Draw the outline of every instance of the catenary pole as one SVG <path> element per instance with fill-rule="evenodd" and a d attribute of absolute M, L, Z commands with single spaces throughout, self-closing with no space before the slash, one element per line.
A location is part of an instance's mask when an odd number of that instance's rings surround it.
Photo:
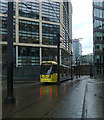
<path fill-rule="evenodd" d="M 71 52 L 71 80 L 73 80 L 73 71 L 72 68 L 73 70 L 72 63 L 72 50 Z"/>
<path fill-rule="evenodd" d="M 13 96 L 13 1 L 9 1 L 11 2 L 8 2 L 8 10 L 7 25 L 7 30 L 8 34 L 7 45 L 7 97 L 5 98 L 5 102 L 8 103 L 14 103 L 15 102 L 15 98 Z"/>
<path fill-rule="evenodd" d="M 57 77 L 58 81 L 58 84 L 60 84 L 60 34 L 58 32 L 57 37 L 57 57 L 58 69 L 58 79 Z"/>

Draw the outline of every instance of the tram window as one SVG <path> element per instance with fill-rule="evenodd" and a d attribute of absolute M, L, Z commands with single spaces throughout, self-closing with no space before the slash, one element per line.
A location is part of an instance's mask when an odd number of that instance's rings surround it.
<path fill-rule="evenodd" d="M 57 73 L 57 65 L 53 65 L 52 73 L 53 71 L 53 73 Z"/>
<path fill-rule="evenodd" d="M 40 74 L 44 74 L 48 75 L 52 73 L 52 65 L 48 65 L 44 64 L 46 65 L 41 65 L 41 67 Z"/>

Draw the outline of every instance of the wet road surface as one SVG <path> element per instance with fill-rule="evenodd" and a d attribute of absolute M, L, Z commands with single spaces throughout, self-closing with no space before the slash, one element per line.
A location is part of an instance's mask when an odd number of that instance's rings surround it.
<path fill-rule="evenodd" d="M 94 105 L 102 101 L 95 101 L 94 104 L 92 106 L 93 100 L 94 102 L 93 92 L 92 86 L 89 86 L 90 82 L 92 82 L 91 79 L 89 79 L 87 76 L 79 80 L 73 81 L 67 81 L 63 82 L 59 85 L 55 84 L 35 84 L 16 86 L 14 89 L 14 93 L 16 97 L 16 104 L 12 105 L 7 105 L 3 104 L 3 113 L 4 117 L 13 118 L 41 118 L 39 119 L 46 118 L 74 118 L 91 117 L 90 113 L 96 114 L 96 117 L 101 117 L 101 104 L 94 108 L 97 111 L 98 107 L 99 108 L 100 114 L 97 112 L 93 112 L 93 106 Z M 91 91 L 91 94 L 87 94 L 88 91 Z M 90 102 L 92 99 L 92 103 L 89 104 L 89 100 Z M 86 109 L 88 109 L 87 112 L 86 114 Z M 96 89 L 97 85 L 96 87 L 93 89 Z M 13 109 L 14 111 L 14 112 L 12 111 Z M 94 117 L 93 115 L 92 119 Z"/>
<path fill-rule="evenodd" d="M 102 97 L 104 97 L 102 92 L 103 90 L 104 81 L 101 81 L 93 79 L 92 80 L 88 79 L 87 87 L 86 102 L 86 108 L 87 116 L 85 117 L 90 118 L 103 118 L 104 120 L 103 115 L 103 108 L 104 98 Z"/>

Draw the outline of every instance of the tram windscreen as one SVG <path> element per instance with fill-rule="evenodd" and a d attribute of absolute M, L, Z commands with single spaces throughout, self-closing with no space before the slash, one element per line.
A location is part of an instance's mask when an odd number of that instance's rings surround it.
<path fill-rule="evenodd" d="M 48 75 L 52 74 L 52 65 L 51 64 L 47 65 L 46 64 L 42 64 L 41 67 L 40 74 L 43 74 Z"/>

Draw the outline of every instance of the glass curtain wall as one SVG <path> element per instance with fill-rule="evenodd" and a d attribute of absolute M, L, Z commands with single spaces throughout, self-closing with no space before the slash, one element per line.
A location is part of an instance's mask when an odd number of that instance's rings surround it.
<path fill-rule="evenodd" d="M 56 2 L 45 0 L 46 1 L 43 0 L 42 3 L 42 20 L 47 21 L 56 22 L 60 22 L 60 2 Z"/>
<path fill-rule="evenodd" d="M 69 66 L 70 64 L 70 57 L 69 53 L 62 49 L 61 48 L 62 53 L 61 51 L 61 64 L 63 64 Z"/>
<path fill-rule="evenodd" d="M 93 16 L 94 20 L 93 19 L 94 24 L 93 22 L 94 34 L 93 38 L 94 40 L 94 57 L 95 71 L 95 75 L 104 75 L 104 2 L 102 1 L 98 1 L 100 2 L 94 2 L 93 5 L 93 14 L 94 12 Z"/>
<path fill-rule="evenodd" d="M 63 22 L 64 26 L 63 31 L 63 46 L 67 49 L 65 50 L 69 50 L 69 2 L 63 2 Z"/>
<path fill-rule="evenodd" d="M 42 26 L 42 43 L 48 45 L 57 45 L 57 34 L 60 33 L 60 26 L 56 25 L 49 24 L 43 23 Z"/>
<path fill-rule="evenodd" d="M 39 24 L 40 23 L 31 21 L 23 20 L 19 20 L 19 42 L 24 43 L 34 43 L 39 44 Z"/>
<path fill-rule="evenodd" d="M 55 48 L 42 48 L 42 61 L 46 61 L 44 60 L 49 61 L 57 61 L 57 49 Z"/>
<path fill-rule="evenodd" d="M 1 30 L 2 37 L 2 41 L 7 41 L 7 14 L 8 6 L 8 2 L 6 1 L 2 2 L 4 1 L 0 1 L 0 13 L 1 13 L 5 16 L 1 16 L 2 26 L 0 29 L 1 29 L 0 32 Z M 15 23 L 16 25 L 15 19 L 13 19 L 13 23 L 14 27 L 13 26 L 14 31 L 13 29 L 13 33 L 14 43 L 15 41 Z M 14 14 L 15 12 L 15 2 L 14 4 Z M 15 17 L 15 14 L 14 15 Z"/>
<path fill-rule="evenodd" d="M 37 44 L 39 44 L 39 37 L 40 39 L 39 30 L 39 25 L 41 25 L 39 19 L 39 0 L 33 0 L 29 1 L 23 0 L 19 0 L 19 3 L 17 4 L 14 2 L 14 42 L 16 42 L 16 49 L 14 45 L 15 52 L 14 55 L 18 60 L 18 64 L 19 66 L 30 65 L 39 65 L 40 63 L 40 50 L 39 46 L 37 47 Z M 42 3 L 42 44 L 45 45 L 57 45 L 57 34 L 60 33 L 60 2 L 50 1 L 43 0 Z M 1 7 L 0 8 L 1 13 L 5 15 L 3 16 L 2 17 L 2 41 L 7 41 L 7 14 L 8 6 L 7 2 L 0 2 Z M 42 48 L 42 60 L 57 60 L 57 49 L 55 48 Z M 63 13 L 63 22 L 64 26 L 69 33 L 69 17 L 68 19 L 69 13 L 69 7 L 68 2 L 64 2 Z M 68 44 L 69 39 L 67 34 L 63 29 L 64 42 L 64 46 L 68 51 L 69 47 L 69 42 Z M 68 55 L 66 51 L 64 56 L 64 52 L 63 55 L 63 64 L 67 64 L 67 59 L 66 59 Z M 15 38 L 16 34 L 19 36 L 19 41 Z M 16 63 L 16 60 L 14 60 L 14 67 Z M 4 51 L 5 46 L 3 49 L 4 53 L 6 53 L 5 49 Z M 15 8 L 18 13 L 16 12 L 15 14 Z M 34 44 L 36 44 L 36 46 L 33 47 Z M 15 33 L 15 29 L 17 30 Z M 27 44 L 31 44 L 31 46 L 29 45 Z M 6 58 L 5 56 L 3 59 Z M 17 16 L 15 15 L 16 13 L 17 15 Z M 16 33 L 19 33 L 19 35 L 18 34 Z"/>
<path fill-rule="evenodd" d="M 27 0 L 19 0 L 19 16 L 30 18 L 40 19 L 39 18 L 39 1 L 37 0 L 25 1 Z"/>
<path fill-rule="evenodd" d="M 37 48 L 31 47 L 26 47 L 23 46 L 19 47 L 18 54 L 18 65 L 21 66 L 25 66 L 38 65 L 40 64 L 40 58 L 39 54 L 40 54 L 39 50 L 41 49 Z"/>

